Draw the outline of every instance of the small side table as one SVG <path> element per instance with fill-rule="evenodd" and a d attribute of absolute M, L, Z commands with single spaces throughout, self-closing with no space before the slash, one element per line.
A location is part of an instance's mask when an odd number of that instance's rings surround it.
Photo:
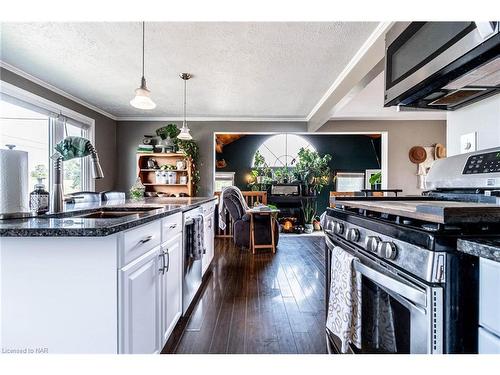
<path fill-rule="evenodd" d="M 271 248 L 273 253 L 276 253 L 276 248 L 274 234 L 274 229 L 275 223 L 274 225 L 275 220 L 273 220 L 274 215 L 275 215 L 281 211 L 276 209 L 268 210 L 262 210 L 250 209 L 245 212 L 250 215 L 250 235 L 249 246 L 254 255 L 256 249 L 267 248 Z M 270 225 L 271 243 L 267 244 L 263 244 L 255 245 L 255 236 L 254 215 L 262 215 L 269 216 Z"/>

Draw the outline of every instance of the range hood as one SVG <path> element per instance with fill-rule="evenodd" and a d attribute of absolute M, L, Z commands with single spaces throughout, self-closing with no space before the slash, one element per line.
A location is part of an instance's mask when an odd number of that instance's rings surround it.
<path fill-rule="evenodd" d="M 385 75 L 385 88 L 384 107 L 397 106 L 402 109 L 454 110 L 500 92 L 500 43 L 499 22 L 399 22 L 386 34 Z"/>

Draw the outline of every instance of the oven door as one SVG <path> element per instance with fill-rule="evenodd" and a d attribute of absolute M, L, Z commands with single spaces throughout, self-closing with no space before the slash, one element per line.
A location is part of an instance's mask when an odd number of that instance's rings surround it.
<path fill-rule="evenodd" d="M 356 271 L 362 275 L 361 342 L 361 349 L 350 346 L 350 353 L 403 353 L 407 354 L 426 353 L 442 353 L 443 337 L 443 323 L 442 319 L 443 291 L 441 287 L 429 286 L 418 281 L 376 258 L 362 249 L 356 247 L 342 238 L 333 234 L 325 235 L 327 247 L 327 312 L 328 310 L 328 294 L 330 281 L 331 250 L 335 245 L 340 247 L 354 256 L 358 259 L 354 265 Z M 331 352 L 339 352 L 339 340 L 327 330 L 328 345 Z"/>

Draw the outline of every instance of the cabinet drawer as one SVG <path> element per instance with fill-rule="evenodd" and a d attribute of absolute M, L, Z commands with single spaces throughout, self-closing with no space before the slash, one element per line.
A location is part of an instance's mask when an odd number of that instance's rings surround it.
<path fill-rule="evenodd" d="M 162 219 L 161 224 L 162 240 L 161 238 L 162 243 L 163 243 L 174 237 L 178 233 L 182 232 L 182 213 L 178 213 L 176 214 L 170 215 Z"/>
<path fill-rule="evenodd" d="M 123 239 L 121 250 L 121 265 L 122 267 L 160 244 L 161 231 L 160 220 L 158 220 L 151 223 L 146 224 L 130 230 L 123 233 Z"/>
<path fill-rule="evenodd" d="M 500 336 L 500 287 L 500 263 L 488 259 L 480 258 L 480 265 L 480 325 L 486 327 L 495 334 Z"/>

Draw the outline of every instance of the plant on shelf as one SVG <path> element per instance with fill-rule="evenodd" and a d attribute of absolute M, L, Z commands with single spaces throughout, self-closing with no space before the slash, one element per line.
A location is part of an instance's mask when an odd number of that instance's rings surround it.
<path fill-rule="evenodd" d="M 162 165 L 160 168 L 160 170 L 165 171 L 174 171 L 176 170 L 176 166 L 172 165 Z"/>
<path fill-rule="evenodd" d="M 292 179 L 293 175 L 291 171 L 287 166 L 283 166 L 283 167 L 275 169 L 273 175 L 274 173 L 274 178 L 277 182 L 282 183 L 287 183 Z"/>
<path fill-rule="evenodd" d="M 170 123 L 165 126 L 160 128 L 156 130 L 156 134 L 163 140 L 167 139 L 168 138 L 172 139 L 172 140 L 177 138 L 177 137 L 180 132 L 176 124 Z"/>
<path fill-rule="evenodd" d="M 381 187 L 381 179 L 382 175 L 381 172 L 377 172 L 377 173 L 372 174 L 369 179 L 369 181 L 372 190 L 379 190 Z"/>
<path fill-rule="evenodd" d="M 272 181 L 271 175 L 272 171 L 266 162 L 264 156 L 258 151 L 255 152 L 254 159 L 253 168 L 250 173 L 253 178 L 253 182 L 250 183 L 249 186 L 252 190 L 262 190 L 266 185 L 271 183 Z"/>
<path fill-rule="evenodd" d="M 195 196 L 199 189 L 200 176 L 199 172 L 198 163 L 200 163 L 199 147 L 197 143 L 193 140 L 181 140 L 176 138 L 174 141 L 177 147 L 182 151 L 186 158 L 189 158 L 191 161 L 191 177 L 193 185 L 193 190 Z"/>
<path fill-rule="evenodd" d="M 322 156 L 317 152 L 305 148 L 301 148 L 298 153 L 298 160 L 295 166 L 294 174 L 302 181 L 305 186 L 305 191 L 309 193 L 310 192 L 314 194 L 319 194 L 325 186 L 329 184 L 331 171 L 329 165 L 332 157 L 329 153 Z"/>
<path fill-rule="evenodd" d="M 313 224 L 316 217 L 317 207 L 317 205 L 315 201 L 314 202 L 309 200 L 304 204 L 303 211 L 305 227 L 305 232 L 308 233 L 312 233 L 314 229 L 314 228 Z"/>

